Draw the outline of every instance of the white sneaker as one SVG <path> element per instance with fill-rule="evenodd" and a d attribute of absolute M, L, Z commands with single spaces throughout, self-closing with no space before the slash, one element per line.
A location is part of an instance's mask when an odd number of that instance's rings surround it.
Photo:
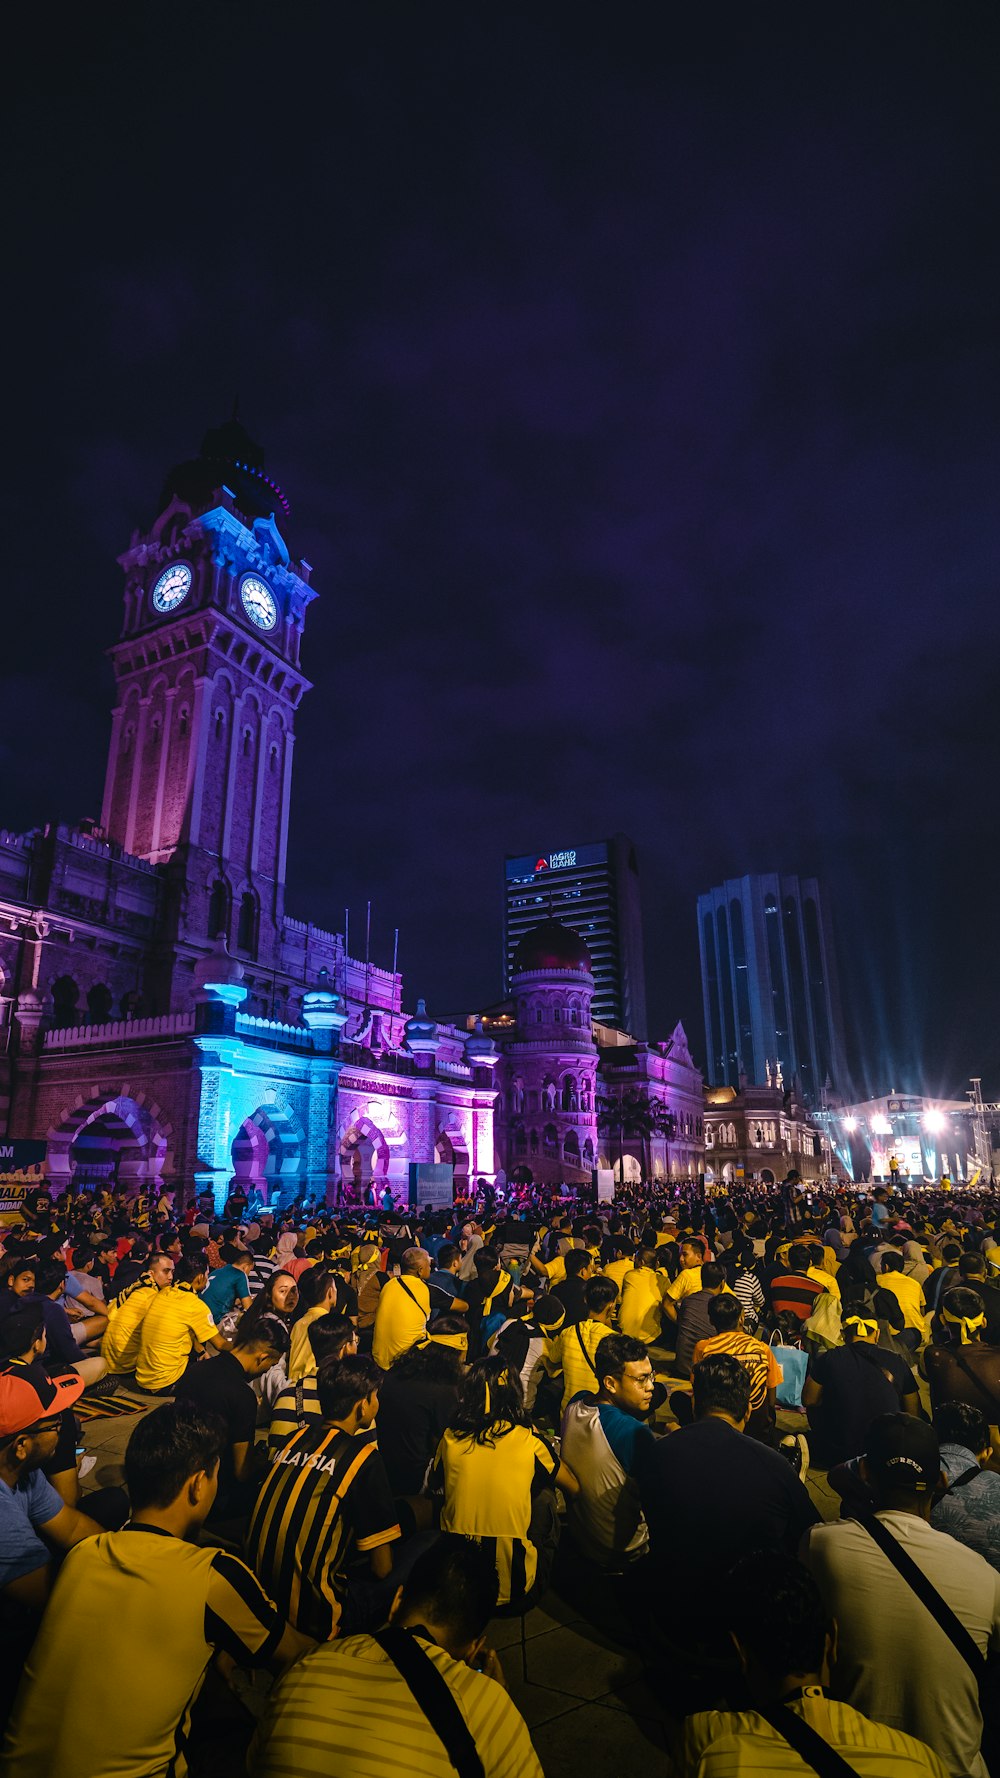
<path fill-rule="evenodd" d="M 78 1479 L 83 1480 L 96 1467 L 97 1461 L 96 1455 L 85 1455 L 80 1460 L 78 1466 Z"/>

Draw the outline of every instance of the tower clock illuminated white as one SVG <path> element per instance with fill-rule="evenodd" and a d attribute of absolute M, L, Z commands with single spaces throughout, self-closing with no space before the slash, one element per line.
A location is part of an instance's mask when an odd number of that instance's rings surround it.
<path fill-rule="evenodd" d="M 243 606 L 247 615 L 256 627 L 265 630 L 273 630 L 277 621 L 277 608 L 272 592 L 265 582 L 257 575 L 246 575 L 241 584 L 240 593 Z"/>
<path fill-rule="evenodd" d="M 166 613 L 175 609 L 186 597 L 192 583 L 192 569 L 187 563 L 176 563 L 164 571 L 156 581 L 152 594 L 152 605 L 157 612 Z"/>

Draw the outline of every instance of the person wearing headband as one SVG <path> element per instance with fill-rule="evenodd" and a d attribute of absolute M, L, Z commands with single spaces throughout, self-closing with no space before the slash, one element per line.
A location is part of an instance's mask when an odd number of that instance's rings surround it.
<path fill-rule="evenodd" d="M 987 1342 L 987 1323 L 983 1302 L 977 1291 L 963 1286 L 957 1286 L 943 1293 L 939 1310 L 933 1319 L 933 1342 L 923 1351 L 921 1363 L 930 1391 L 932 1414 L 947 1402 L 965 1402 L 983 1412 L 991 1426 L 1000 1428 L 1000 1345 Z"/>
<path fill-rule="evenodd" d="M 847 1300 L 843 1313 L 844 1345 L 812 1357 L 803 1389 L 803 1404 L 809 1416 L 811 1454 L 814 1461 L 830 1466 L 844 1462 L 862 1452 L 869 1427 L 880 1414 L 895 1412 L 919 1413 L 919 1397 L 912 1371 L 903 1358 L 879 1345 L 879 1322 L 863 1300 Z"/>

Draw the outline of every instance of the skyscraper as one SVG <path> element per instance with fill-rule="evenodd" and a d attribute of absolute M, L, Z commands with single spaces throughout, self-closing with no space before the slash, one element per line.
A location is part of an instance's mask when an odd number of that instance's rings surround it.
<path fill-rule="evenodd" d="M 638 868 L 634 844 L 620 833 L 609 840 L 557 850 L 545 850 L 505 859 L 503 960 L 505 992 L 509 989 L 513 956 L 520 938 L 549 913 L 584 939 L 592 960 L 595 985 L 592 1008 L 594 1018 L 620 1027 L 641 1040 L 646 1038 L 645 980 Z"/>
<path fill-rule="evenodd" d="M 738 1087 L 741 1072 L 753 1084 L 764 1084 L 767 1070 L 778 1067 L 787 1086 L 797 1076 L 803 1099 L 809 1106 L 820 1106 L 827 1081 L 844 1091 L 839 994 L 831 936 L 825 922 L 817 879 L 769 874 L 732 879 L 698 897 L 698 916 L 709 1083 Z"/>

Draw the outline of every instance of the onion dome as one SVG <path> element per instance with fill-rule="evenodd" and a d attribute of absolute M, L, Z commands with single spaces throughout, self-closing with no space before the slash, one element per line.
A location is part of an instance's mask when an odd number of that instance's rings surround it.
<path fill-rule="evenodd" d="M 492 1068 L 499 1060 L 499 1053 L 491 1037 L 484 1032 L 482 1019 L 477 1017 L 473 1031 L 465 1040 L 464 1051 L 466 1063 L 472 1067 Z"/>
<path fill-rule="evenodd" d="M 341 1031 L 346 1023 L 349 1016 L 341 996 L 332 988 L 328 970 L 323 968 L 318 972 L 317 985 L 302 995 L 302 1017 L 306 1025 L 313 1031 Z"/>
<path fill-rule="evenodd" d="M 217 1001 L 232 1006 L 239 1006 L 246 999 L 248 991 L 243 984 L 244 970 L 242 964 L 230 955 L 225 935 L 220 932 L 211 951 L 197 962 L 194 973 L 195 1001 L 200 1002 Z"/>
<path fill-rule="evenodd" d="M 265 472 L 263 451 L 234 415 L 232 419 L 205 434 L 198 457 L 175 466 L 167 475 L 157 511 L 161 513 L 175 496 L 196 513 L 208 510 L 218 489 L 224 485 L 232 490 L 241 513 L 248 518 L 268 518 L 279 508 L 285 517 L 290 513 L 290 503 L 281 488 Z"/>
<path fill-rule="evenodd" d="M 571 971 L 592 974 L 592 963 L 589 951 L 583 940 L 577 933 L 553 917 L 543 921 L 524 935 L 518 945 L 513 958 L 512 975 L 516 976 L 528 972 Z"/>
<path fill-rule="evenodd" d="M 414 1054 L 432 1054 L 436 1052 L 441 1043 L 436 1022 L 428 1017 L 425 1000 L 421 997 L 417 1002 L 415 1015 L 407 1021 L 405 1028 L 405 1046 Z"/>

